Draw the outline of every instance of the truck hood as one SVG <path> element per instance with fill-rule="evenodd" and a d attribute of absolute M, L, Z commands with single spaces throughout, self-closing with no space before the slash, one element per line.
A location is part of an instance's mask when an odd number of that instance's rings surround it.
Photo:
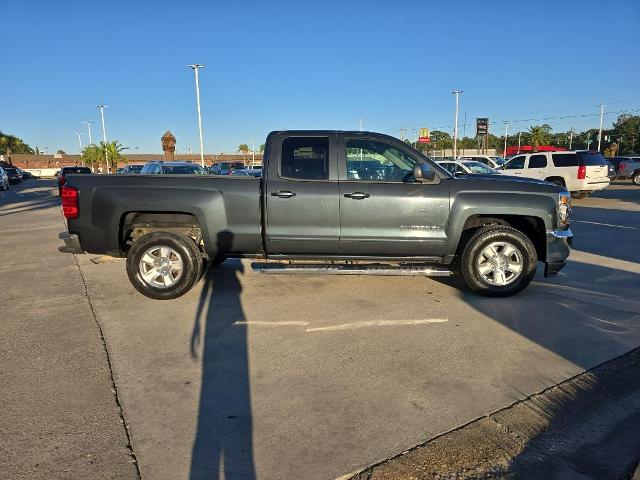
<path fill-rule="evenodd" d="M 469 175 L 461 175 L 453 178 L 454 182 L 461 182 L 458 184 L 460 189 L 473 189 L 478 188 L 482 189 L 506 191 L 523 190 L 534 192 L 543 192 L 548 193 L 559 192 L 564 189 L 558 186 L 541 180 L 523 177 L 505 175 L 487 174 L 473 174 Z"/>

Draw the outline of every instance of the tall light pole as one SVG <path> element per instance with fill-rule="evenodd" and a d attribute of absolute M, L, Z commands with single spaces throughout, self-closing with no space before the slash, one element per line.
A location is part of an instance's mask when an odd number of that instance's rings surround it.
<path fill-rule="evenodd" d="M 88 129 L 88 133 L 89 145 L 93 144 L 92 139 L 92 137 L 91 124 L 96 122 L 90 121 L 84 121 L 80 123 L 82 123 L 86 124 Z"/>
<path fill-rule="evenodd" d="M 108 108 L 108 106 L 106 105 L 101 105 L 103 104 L 97 106 L 98 109 L 100 109 L 101 115 L 102 127 L 103 135 L 103 139 L 105 151 L 105 158 L 107 173 L 111 172 L 110 171 L 110 168 L 108 158 L 106 146 L 107 144 L 107 140 L 105 124 L 104 115 L 104 108 Z"/>
<path fill-rule="evenodd" d="M 363 117 L 359 117 L 358 120 L 359 118 L 359 130 L 362 131 L 363 131 Z"/>
<path fill-rule="evenodd" d="M 199 132 L 200 148 L 201 166 L 204 167 L 205 165 L 204 160 L 203 141 L 202 126 L 201 113 L 200 102 L 199 79 L 199 69 L 204 68 L 204 65 L 198 64 L 189 64 L 188 67 L 194 70 L 195 75 L 196 97 L 197 104 L 198 122 Z"/>
<path fill-rule="evenodd" d="M 507 140 L 508 136 L 508 134 L 509 122 L 504 122 L 505 124 L 505 134 L 504 149 L 503 154 L 506 159 Z"/>
<path fill-rule="evenodd" d="M 461 90 L 455 90 L 451 92 L 454 94 L 456 98 L 455 120 L 454 127 L 454 144 L 453 153 L 454 159 L 457 159 L 457 149 L 458 129 L 458 125 L 459 103 L 459 94 L 464 92 Z"/>
<path fill-rule="evenodd" d="M 600 121 L 598 139 L 598 151 L 600 151 L 601 147 L 602 132 L 603 126 L 604 106 L 606 105 L 602 104 L 600 106 Z"/>
<path fill-rule="evenodd" d="M 570 130 L 569 141 L 569 150 L 572 150 L 573 131 L 573 128 L 572 126 Z"/>
<path fill-rule="evenodd" d="M 520 154 L 521 144 L 521 132 L 518 132 L 518 152 L 516 153 Z"/>
<path fill-rule="evenodd" d="M 80 132 L 75 132 L 75 133 L 78 137 L 78 138 L 80 153 L 82 153 L 82 144 L 81 137 L 82 133 Z"/>

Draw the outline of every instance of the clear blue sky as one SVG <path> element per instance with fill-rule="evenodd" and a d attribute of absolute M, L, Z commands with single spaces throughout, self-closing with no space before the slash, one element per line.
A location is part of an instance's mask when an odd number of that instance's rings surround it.
<path fill-rule="evenodd" d="M 537 119 L 598 112 L 598 103 L 607 103 L 607 111 L 640 110 L 640 0 L 514 1 L 324 1 L 320 2 L 184 1 L 48 1 L 0 0 L 0 45 L 4 62 L 0 70 L 0 130 L 22 137 L 29 145 L 78 152 L 76 131 L 84 131 L 83 142 L 88 142 L 83 120 L 94 120 L 94 141 L 101 135 L 97 103 L 111 105 L 106 111 L 107 137 L 147 152 L 161 152 L 160 137 L 168 128 L 177 136 L 177 151 L 199 150 L 193 72 L 184 65 L 197 62 L 207 65 L 201 73 L 201 93 L 206 153 L 235 150 L 239 143 L 250 143 L 253 135 L 257 147 L 269 130 L 307 128 L 358 129 L 358 117 L 363 117 L 365 129 L 399 135 L 399 127 L 452 129 L 454 100 L 450 90 L 461 88 L 461 125 L 466 111 L 469 136 L 475 116 L 490 116 L 493 134 L 503 132 L 502 120 Z M 557 130 L 597 127 L 598 117 L 547 120 Z M 527 128 L 534 121 L 512 124 L 510 131 Z"/>

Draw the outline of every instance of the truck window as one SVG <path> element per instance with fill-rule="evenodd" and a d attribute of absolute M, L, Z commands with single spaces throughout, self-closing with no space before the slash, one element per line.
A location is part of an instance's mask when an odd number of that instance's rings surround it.
<path fill-rule="evenodd" d="M 287 178 L 309 180 L 323 180 L 328 179 L 328 165 L 329 139 L 326 137 L 290 137 L 283 140 L 282 148 L 281 169 L 281 176 Z"/>
<path fill-rule="evenodd" d="M 382 181 L 389 182 L 401 182 L 406 180 L 407 176 L 413 175 L 413 169 L 418 161 L 399 149 L 385 142 L 365 139 L 346 139 L 346 157 L 347 179 L 352 180 Z"/>
<path fill-rule="evenodd" d="M 538 154 L 536 155 L 532 155 L 529 159 L 528 168 L 543 168 L 547 166 L 547 160 L 546 155 L 542 154 Z"/>

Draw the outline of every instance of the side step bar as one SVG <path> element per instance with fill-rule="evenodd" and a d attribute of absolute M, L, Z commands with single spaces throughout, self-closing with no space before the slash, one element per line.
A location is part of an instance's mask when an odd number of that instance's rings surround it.
<path fill-rule="evenodd" d="M 320 274 L 343 275 L 370 275 L 393 276 L 449 276 L 453 274 L 449 269 L 437 267 L 432 265 L 396 265 L 374 264 L 296 264 L 274 263 L 262 263 L 256 262 L 251 265 L 253 271 L 271 274 Z"/>

